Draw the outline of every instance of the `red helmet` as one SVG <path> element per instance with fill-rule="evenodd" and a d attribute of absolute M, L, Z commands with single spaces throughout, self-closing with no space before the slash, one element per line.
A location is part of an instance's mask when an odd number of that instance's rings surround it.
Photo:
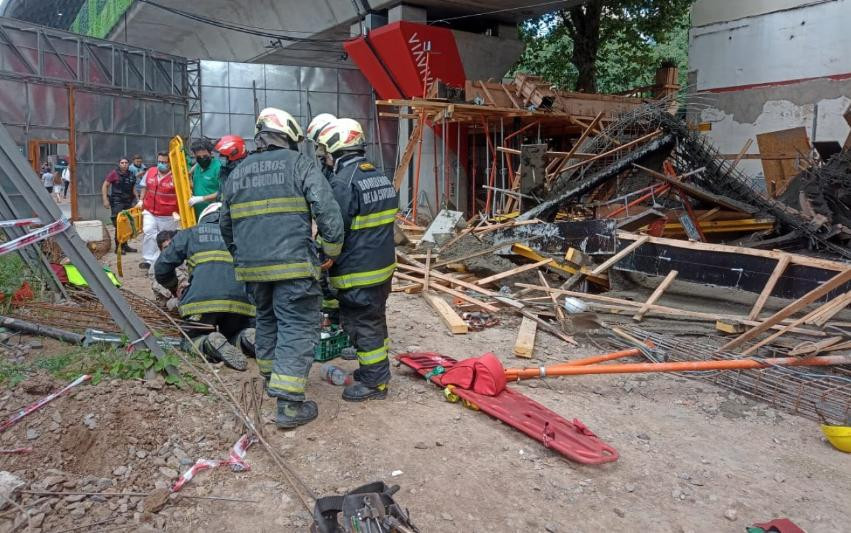
<path fill-rule="evenodd" d="M 247 153 L 244 139 L 237 135 L 225 135 L 219 139 L 214 148 L 219 154 L 225 157 L 230 161 L 236 161 L 245 157 Z"/>

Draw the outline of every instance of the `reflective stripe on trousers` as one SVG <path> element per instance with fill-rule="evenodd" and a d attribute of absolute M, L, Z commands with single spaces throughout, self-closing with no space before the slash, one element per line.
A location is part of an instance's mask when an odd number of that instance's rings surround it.
<path fill-rule="evenodd" d="M 302 377 L 283 375 L 272 372 L 268 387 L 269 389 L 282 391 L 288 393 L 303 394 L 305 390 L 306 379 Z"/>
<path fill-rule="evenodd" d="M 388 359 L 390 340 L 389 338 L 385 338 L 383 346 L 370 351 L 357 351 L 358 362 L 362 365 L 373 365 Z"/>

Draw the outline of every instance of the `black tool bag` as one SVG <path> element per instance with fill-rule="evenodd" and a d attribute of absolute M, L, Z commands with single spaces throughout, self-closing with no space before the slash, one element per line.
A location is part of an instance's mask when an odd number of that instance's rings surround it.
<path fill-rule="evenodd" d="M 378 481 L 361 486 L 343 495 L 328 496 L 317 499 L 314 510 L 314 522 L 311 528 L 311 533 L 359 533 L 363 532 L 386 533 L 419 533 L 418 529 L 411 524 L 407 511 L 401 508 L 392 497 L 399 489 L 399 485 L 387 486 L 384 482 Z M 342 525 L 339 519 L 342 513 Z"/>

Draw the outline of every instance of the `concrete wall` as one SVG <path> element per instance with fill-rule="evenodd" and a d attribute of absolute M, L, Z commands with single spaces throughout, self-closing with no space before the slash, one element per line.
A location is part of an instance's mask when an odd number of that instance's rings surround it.
<path fill-rule="evenodd" d="M 711 130 L 707 134 L 724 153 L 738 153 L 749 138 L 755 140 L 749 153 L 758 153 L 755 136 L 760 133 L 801 126 L 806 127 L 812 141 L 844 141 L 850 130 L 842 115 L 851 101 L 851 39 L 848 23 L 851 19 L 851 0 L 796 2 L 783 0 L 778 2 L 752 1 L 700 1 L 694 7 L 695 16 L 689 42 L 689 85 L 701 94 L 693 99 L 688 118 L 693 122 L 711 123 Z M 741 169 L 753 175 L 760 175 L 762 170 L 760 160 L 742 161 Z M 731 18 L 717 21 L 722 16 Z"/>
<path fill-rule="evenodd" d="M 836 0 L 697 0 L 692 7 L 691 17 L 693 26 L 697 27 L 715 23 L 734 20 L 813 4 L 831 2 Z"/>

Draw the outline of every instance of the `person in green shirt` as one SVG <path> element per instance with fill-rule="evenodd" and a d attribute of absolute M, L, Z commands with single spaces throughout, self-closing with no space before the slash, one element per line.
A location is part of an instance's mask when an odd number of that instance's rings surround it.
<path fill-rule="evenodd" d="M 212 202 L 216 201 L 220 190 L 220 183 L 221 163 L 218 158 L 213 158 L 211 153 L 213 148 L 211 143 L 205 139 L 198 139 L 193 142 L 190 148 L 197 163 L 192 168 L 192 195 L 189 199 L 189 205 L 195 209 L 196 218 Z"/>

